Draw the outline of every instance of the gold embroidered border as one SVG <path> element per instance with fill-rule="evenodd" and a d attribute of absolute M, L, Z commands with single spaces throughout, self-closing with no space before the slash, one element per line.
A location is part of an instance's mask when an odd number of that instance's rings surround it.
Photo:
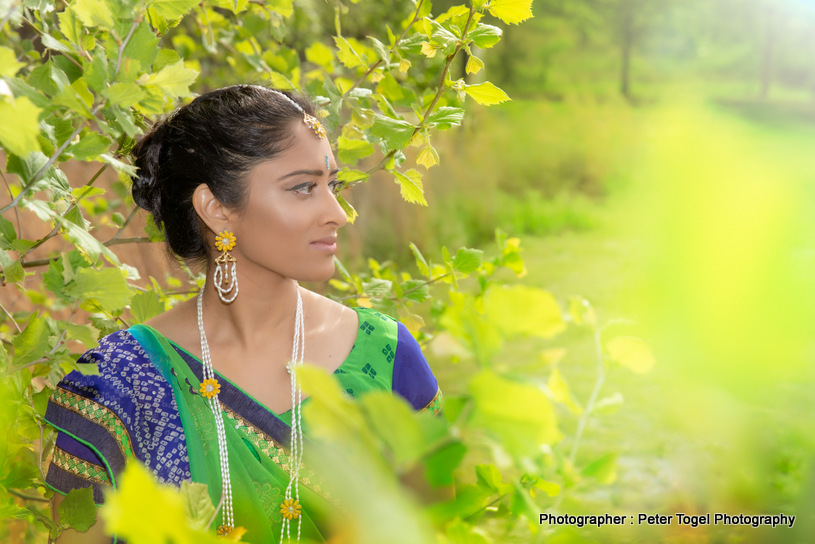
<path fill-rule="evenodd" d="M 62 448 L 56 447 L 53 454 L 52 463 L 61 469 L 82 479 L 105 485 L 110 485 L 110 480 L 106 469 L 102 466 L 89 462 L 61 449 Z"/>
<path fill-rule="evenodd" d="M 226 406 L 222 405 L 225 415 L 231 420 L 230 424 L 237 429 L 243 430 L 249 437 L 251 441 L 259 450 L 270 458 L 284 470 L 289 472 L 289 457 L 285 448 L 271 437 L 242 417 L 233 410 Z M 321 487 L 314 472 L 305 468 L 301 468 L 301 475 L 299 480 L 323 498 L 333 503 L 336 501 L 325 491 Z"/>
<path fill-rule="evenodd" d="M 420 413 L 429 412 L 434 415 L 438 415 L 441 411 L 443 407 L 444 401 L 443 395 L 441 390 L 439 387 L 434 397 L 425 407 L 418 411 Z"/>
<path fill-rule="evenodd" d="M 124 457 L 129 459 L 133 457 L 132 442 L 128 432 L 123 423 L 114 412 L 105 406 L 92 400 L 58 386 L 50 397 L 50 401 L 61 407 L 68 409 L 100 425 L 108 431 L 117 443 Z"/>

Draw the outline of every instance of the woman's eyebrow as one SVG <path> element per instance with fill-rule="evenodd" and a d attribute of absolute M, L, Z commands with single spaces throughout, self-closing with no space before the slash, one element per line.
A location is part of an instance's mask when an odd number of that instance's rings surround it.
<path fill-rule="evenodd" d="M 279 178 L 279 182 L 285 180 L 289 178 L 301 175 L 316 176 L 320 176 L 324 174 L 324 170 L 314 169 L 308 169 L 306 170 L 297 170 L 289 173 Z"/>
<path fill-rule="evenodd" d="M 280 177 L 278 181 L 283 181 L 289 178 L 301 175 L 304 175 L 317 177 L 321 176 L 325 174 L 325 170 L 313 169 L 308 170 L 299 170 L 291 172 Z M 336 168 L 327 173 L 330 177 L 336 175 L 340 170 Z"/>

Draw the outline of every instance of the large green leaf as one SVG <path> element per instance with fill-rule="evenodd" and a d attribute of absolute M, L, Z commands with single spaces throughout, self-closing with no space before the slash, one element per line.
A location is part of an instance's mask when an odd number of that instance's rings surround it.
<path fill-rule="evenodd" d="M 142 323 L 165 311 L 165 305 L 159 298 L 155 291 L 147 291 L 133 295 L 130 305 L 131 312 L 138 323 Z"/>
<path fill-rule="evenodd" d="M 491 0 L 488 9 L 491 14 L 508 24 L 517 24 L 533 17 L 531 7 L 534 0 Z"/>
<path fill-rule="evenodd" d="M 181 18 L 199 4 L 200 0 L 150 0 L 147 4 L 148 7 L 153 9 L 155 13 L 164 18 L 172 20 Z"/>
<path fill-rule="evenodd" d="M 26 64 L 17 61 L 16 55 L 12 49 L 4 46 L 0 46 L 0 77 L 12 77 Z"/>
<path fill-rule="evenodd" d="M 361 398 L 360 402 L 373 431 L 384 441 L 391 453 L 396 467 L 405 466 L 414 463 L 422 453 L 425 446 L 421 429 L 415 415 L 405 401 L 394 396 L 389 392 L 380 391 L 369 393 Z"/>
<path fill-rule="evenodd" d="M 496 26 L 480 23 L 469 32 L 468 36 L 472 39 L 474 44 L 478 47 L 484 49 L 492 47 L 499 42 L 502 36 L 502 30 Z"/>
<path fill-rule="evenodd" d="M 643 340 L 638 338 L 627 336 L 618 336 L 613 338 L 607 343 L 606 348 L 609 354 L 609 358 L 636 373 L 643 374 L 649 372 L 653 367 L 655 362 L 651 347 Z"/>
<path fill-rule="evenodd" d="M 41 318 L 38 313 L 34 313 L 30 318 L 28 323 L 22 333 L 15 335 L 12 341 L 14 349 L 14 366 L 17 367 L 30 363 L 40 358 L 48 352 L 50 348 L 48 340 L 50 332 L 45 318 Z"/>
<path fill-rule="evenodd" d="M 468 85 L 464 88 L 464 92 L 472 98 L 479 104 L 488 106 L 501 103 L 510 100 L 509 96 L 501 89 L 490 82 L 486 82 L 473 85 Z"/>
<path fill-rule="evenodd" d="M 383 139 L 388 149 L 393 150 L 400 150 L 406 147 L 410 142 L 415 130 L 415 126 L 407 121 L 387 117 L 377 114 L 370 132 L 376 136 Z"/>
<path fill-rule="evenodd" d="M 354 164 L 360 159 L 368 156 L 374 153 L 374 148 L 370 143 L 364 140 L 351 139 L 341 135 L 338 139 L 338 156 L 340 161 L 347 164 Z"/>
<path fill-rule="evenodd" d="M 160 88 L 163 93 L 171 98 L 189 96 L 190 92 L 189 87 L 196 79 L 198 72 L 185 66 L 183 60 L 180 60 L 174 64 L 162 68 L 158 73 L 146 74 L 139 78 L 138 83 L 144 86 L 154 86 Z"/>
<path fill-rule="evenodd" d="M 490 371 L 482 371 L 470 381 L 469 390 L 473 398 L 474 406 L 471 422 L 472 426 L 484 428 L 492 433 L 506 449 L 516 454 L 533 456 L 540 453 L 540 447 L 545 444 L 551 445 L 559 441 L 562 436 L 558 429 L 555 413 L 551 403 L 545 393 L 539 388 L 531 384 L 513 381 L 502 377 Z"/>
<path fill-rule="evenodd" d="M 523 335 L 536 336 L 546 338 L 554 336 L 565 329 L 565 324 L 561 310 L 555 298 L 548 292 L 539 288 L 518 285 L 510 287 L 492 287 L 484 297 L 484 310 L 498 329 L 508 336 Z"/>
<path fill-rule="evenodd" d="M 427 202 L 424 196 L 424 192 L 422 182 L 421 175 L 417 170 L 411 169 L 404 173 L 394 172 L 395 179 L 400 186 L 401 197 L 407 202 L 419 204 L 423 206 L 427 206 Z"/>
<path fill-rule="evenodd" d="M 58 511 L 60 522 L 65 523 L 80 532 L 86 532 L 96 521 L 97 508 L 93 500 L 93 491 L 92 487 L 72 489 L 58 507 Z"/>
<path fill-rule="evenodd" d="M 91 27 L 98 26 L 109 29 L 114 27 L 115 23 L 112 11 L 110 6 L 106 0 L 75 0 L 71 6 L 73 10 L 85 26 Z"/>
<path fill-rule="evenodd" d="M 40 151 L 40 145 L 37 139 L 39 132 L 38 118 L 42 110 L 33 103 L 26 97 L 19 97 L 14 99 L 4 96 L 0 96 L 0 139 L 0 145 L 10 153 L 23 157 L 32 152 Z"/>
<path fill-rule="evenodd" d="M 132 293 L 121 270 L 117 268 L 106 268 L 98 270 L 89 268 L 82 268 L 77 273 L 73 282 L 65 287 L 65 292 L 72 297 L 83 300 L 90 299 L 95 301 L 103 309 L 110 312 L 124 308 L 131 299 Z"/>

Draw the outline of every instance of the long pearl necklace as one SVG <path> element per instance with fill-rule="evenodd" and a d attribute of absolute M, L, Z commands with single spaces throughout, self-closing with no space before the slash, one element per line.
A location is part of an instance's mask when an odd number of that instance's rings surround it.
<path fill-rule="evenodd" d="M 304 360 L 305 338 L 302 300 L 298 284 L 297 289 L 297 300 L 291 359 L 287 366 L 290 377 L 292 399 L 290 453 L 290 476 L 281 507 L 282 522 L 280 543 L 285 535 L 290 542 L 291 521 L 297 518 L 297 542 L 300 538 L 302 524 L 301 507 L 299 503 L 299 476 L 303 454 L 303 437 L 300 405 L 302 400 L 302 391 L 297 382 L 296 367 L 301 366 Z M 222 524 L 218 529 L 218 535 L 228 535 L 235 527 L 227 445 L 222 411 L 219 398 L 220 386 L 215 376 L 203 322 L 203 295 L 203 286 L 197 298 L 197 317 L 203 364 L 203 379 L 200 392 L 207 399 L 216 424 L 222 483 Z"/>

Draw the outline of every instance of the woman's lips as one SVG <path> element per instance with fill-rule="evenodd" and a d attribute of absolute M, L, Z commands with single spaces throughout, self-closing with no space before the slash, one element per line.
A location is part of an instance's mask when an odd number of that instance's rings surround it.
<path fill-rule="evenodd" d="M 316 249 L 322 251 L 332 254 L 336 253 L 337 249 L 337 237 L 333 236 L 331 237 L 327 237 L 311 242 L 311 246 Z"/>

